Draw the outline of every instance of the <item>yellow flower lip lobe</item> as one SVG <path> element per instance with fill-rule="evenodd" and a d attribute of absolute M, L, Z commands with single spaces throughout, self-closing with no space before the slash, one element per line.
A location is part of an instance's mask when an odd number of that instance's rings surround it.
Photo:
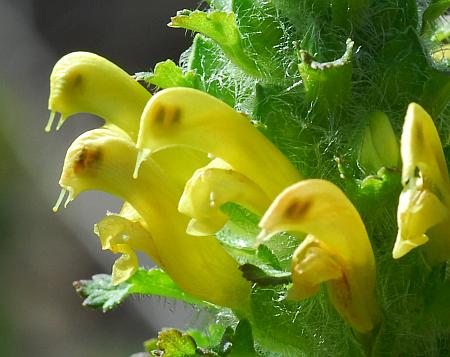
<path fill-rule="evenodd" d="M 114 285 L 120 284 L 128 279 L 138 268 L 138 260 L 136 256 L 135 250 L 143 252 L 159 265 L 161 264 L 153 238 L 145 227 L 146 225 L 143 220 L 130 204 L 125 203 L 120 214 L 109 214 L 94 226 L 94 231 L 100 240 L 103 251 L 107 249 L 114 253 L 120 253 L 127 254 L 129 258 L 119 258 L 113 266 L 112 281 Z"/>
<path fill-rule="evenodd" d="M 188 235 L 185 231 L 189 219 L 177 212 L 177 205 L 180 189 L 167 173 L 151 158 L 142 163 L 140 174 L 136 180 L 132 178 L 137 150 L 133 142 L 122 134 L 106 128 L 102 128 L 85 133 L 76 139 L 67 152 L 60 184 L 64 188 L 69 190 L 71 200 L 84 190 L 101 190 L 119 197 L 129 203 L 146 224 L 146 228 L 152 238 L 153 246 L 142 245 L 141 240 L 121 241 L 113 246 L 116 251 L 124 254 L 115 267 L 116 283 L 131 274 L 136 265 L 133 257 L 134 249 L 151 250 L 161 268 L 185 291 L 208 302 L 242 311 L 248 308 L 251 286 L 241 275 L 236 261 L 231 257 L 213 236 L 195 237 Z"/>
<path fill-rule="evenodd" d="M 397 214 L 397 220 L 399 229 L 392 256 L 397 260 L 413 249 L 426 243 L 424 247 L 426 256 L 430 262 L 435 263 L 447 260 L 450 256 L 450 240 L 449 236 L 450 228 L 450 182 L 446 163 L 440 139 L 432 118 L 428 114 L 421 106 L 415 103 L 411 103 L 408 108 L 401 138 L 401 157 L 403 162 L 402 175 L 403 190 L 400 196 Z"/>
<path fill-rule="evenodd" d="M 158 93 L 149 101 L 142 114 L 137 146 L 141 150 L 148 150 L 152 153 L 171 146 L 181 146 L 190 147 L 212 155 L 225 161 L 236 170 L 247 177 L 257 185 L 272 199 L 284 188 L 300 179 L 298 172 L 281 152 L 251 124 L 247 118 L 219 100 L 203 92 L 189 88 L 169 88 Z"/>
<path fill-rule="evenodd" d="M 151 95 L 149 92 L 124 71 L 111 62 L 100 56 L 89 52 L 73 52 L 61 58 L 54 67 L 50 77 L 50 93 L 48 106 L 51 114 L 45 131 L 50 131 L 57 112 L 62 114 L 56 129 L 59 129 L 66 119 L 74 114 L 84 112 L 96 115 L 104 119 L 107 124 L 114 125 L 125 131 L 135 141 L 137 135 L 140 115 Z"/>
<path fill-rule="evenodd" d="M 332 183 L 324 180 L 311 179 L 302 181 L 285 189 L 272 204 L 260 222 L 263 234 L 259 239 L 284 231 L 299 231 L 309 234 L 295 251 L 292 262 L 292 273 L 293 285 L 288 295 L 291 299 L 300 300 L 315 294 L 322 282 L 327 283 L 330 299 L 342 317 L 358 331 L 364 333 L 373 329 L 378 320 L 378 309 L 374 297 L 375 275 L 375 260 L 370 242 L 363 223 L 357 211 L 342 191 Z"/>

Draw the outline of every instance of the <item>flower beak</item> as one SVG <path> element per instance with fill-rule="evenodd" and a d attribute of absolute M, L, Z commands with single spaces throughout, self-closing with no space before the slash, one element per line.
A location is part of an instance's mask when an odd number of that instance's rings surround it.
<path fill-rule="evenodd" d="M 146 150 L 152 154 L 162 149 L 173 146 L 179 146 L 190 147 L 226 161 L 235 170 L 248 178 L 261 188 L 265 194 L 272 199 L 286 187 L 300 179 L 298 172 L 281 152 L 253 126 L 247 118 L 219 100 L 201 91 L 189 88 L 169 88 L 158 93 L 149 101 L 142 114 L 137 146 L 141 150 Z M 277 173 L 271 176 L 267 173 Z"/>
<path fill-rule="evenodd" d="M 369 239 L 363 223 L 357 211 L 342 191 L 336 185 L 324 180 L 313 179 L 303 181 L 289 187 L 278 196 L 261 220 L 260 225 L 265 235 L 269 236 L 282 231 L 299 231 L 309 234 L 295 251 L 292 261 L 292 275 L 293 285 L 289 292 L 288 297 L 295 300 L 300 300 L 309 297 L 317 292 L 321 283 L 327 283 L 330 298 L 336 309 L 347 322 L 358 331 L 363 333 L 372 330 L 377 322 L 377 307 L 374 297 L 375 275 L 375 260 Z"/>
<path fill-rule="evenodd" d="M 67 118 L 75 114 L 84 112 L 96 115 L 104 119 L 107 125 L 118 127 L 127 133 L 133 141 L 136 141 L 140 116 L 151 95 L 148 91 L 124 71 L 114 64 L 102 57 L 92 53 L 84 52 L 74 52 L 63 57 L 56 63 L 51 74 L 50 83 L 49 109 L 51 113 L 49 121 L 46 127 L 46 131 L 50 131 L 57 112 L 62 114 L 56 128 L 58 130 Z"/>

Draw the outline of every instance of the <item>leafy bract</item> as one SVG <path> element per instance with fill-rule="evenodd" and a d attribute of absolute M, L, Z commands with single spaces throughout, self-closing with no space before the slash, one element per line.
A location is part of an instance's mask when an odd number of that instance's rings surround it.
<path fill-rule="evenodd" d="M 111 276 L 106 274 L 98 274 L 93 276 L 91 280 L 82 280 L 74 282 L 74 286 L 77 292 L 84 298 L 83 305 L 97 309 L 101 309 L 106 312 L 118 306 L 127 296 L 135 294 L 154 295 L 170 298 L 198 305 L 205 305 L 206 303 L 196 298 L 191 296 L 180 289 L 176 285 L 168 275 L 161 270 L 157 269 L 153 269 L 148 271 L 144 269 L 139 269 L 136 273 L 125 282 L 115 286 L 112 283 Z"/>

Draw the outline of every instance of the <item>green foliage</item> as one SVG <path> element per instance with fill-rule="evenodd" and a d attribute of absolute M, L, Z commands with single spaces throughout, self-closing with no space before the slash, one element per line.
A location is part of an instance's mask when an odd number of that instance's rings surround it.
<path fill-rule="evenodd" d="M 176 16 L 172 18 L 169 26 L 179 28 L 183 28 L 204 34 L 216 42 L 222 49 L 227 57 L 243 70 L 252 75 L 258 77 L 260 72 L 255 63 L 245 53 L 240 32 L 237 25 L 234 12 L 225 12 L 215 11 L 208 13 L 200 11 L 194 11 L 184 10 L 178 12 Z"/>
<path fill-rule="evenodd" d="M 425 11 L 423 15 L 423 18 L 424 26 L 431 23 L 437 19 L 447 11 L 450 7 L 450 1 L 446 0 L 431 0 L 429 5 Z"/>
<path fill-rule="evenodd" d="M 235 329 L 229 327 L 225 329 L 219 343 L 215 345 L 211 345 L 199 347 L 196 341 L 202 335 L 197 331 L 192 331 L 189 333 L 183 333 L 174 329 L 168 329 L 160 332 L 157 339 L 150 340 L 146 344 L 146 350 L 153 356 L 184 357 L 204 356 L 229 357 L 257 357 L 258 355 L 255 350 L 251 326 L 247 320 L 243 319 L 237 325 Z M 196 336 L 196 339 L 192 336 Z M 203 335 L 201 338 L 204 339 Z"/>
<path fill-rule="evenodd" d="M 96 309 L 101 309 L 106 312 L 114 308 L 122 302 L 126 297 L 131 286 L 131 284 L 123 283 L 113 287 L 111 276 L 106 274 L 97 274 L 92 277 L 92 280 L 85 280 L 75 281 L 73 285 L 79 295 L 84 298 L 83 305 Z"/>
<path fill-rule="evenodd" d="M 110 275 L 104 274 L 94 275 L 91 280 L 81 280 L 73 283 L 76 290 L 84 300 L 82 305 L 97 309 L 101 309 L 106 312 L 118 306 L 127 296 L 135 294 L 150 295 L 155 295 L 175 299 L 189 303 L 200 305 L 206 305 L 202 301 L 187 294 L 179 288 L 175 284 L 166 273 L 158 269 L 153 269 L 148 271 L 144 269 L 139 269 L 136 273 L 125 282 L 118 285 L 114 286 Z"/>
<path fill-rule="evenodd" d="M 169 329 L 159 333 L 157 344 L 158 351 L 152 351 L 153 356 L 167 356 L 176 357 L 199 356 L 196 352 L 196 345 L 194 339 L 190 336 L 182 333 L 174 329 Z"/>
<path fill-rule="evenodd" d="M 260 286 L 269 286 L 287 284 L 291 283 L 291 273 L 265 268 L 258 267 L 248 263 L 247 263 L 240 266 L 241 271 L 242 271 L 245 278 L 250 281 L 256 283 Z"/>
<path fill-rule="evenodd" d="M 184 73 L 181 68 L 177 66 L 171 59 L 157 64 L 154 69 L 154 72 L 141 72 L 136 74 L 135 77 L 137 80 L 141 80 L 147 83 L 163 89 L 173 87 L 186 87 L 202 89 L 200 85 L 199 80 L 195 73 L 191 71 Z"/>

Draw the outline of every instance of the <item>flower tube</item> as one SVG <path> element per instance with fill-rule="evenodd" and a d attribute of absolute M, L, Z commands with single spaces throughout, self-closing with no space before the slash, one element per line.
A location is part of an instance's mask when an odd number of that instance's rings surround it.
<path fill-rule="evenodd" d="M 332 183 L 324 180 L 313 179 L 303 181 L 289 187 L 280 194 L 265 214 L 260 223 L 262 230 L 260 239 L 267 238 L 274 234 L 284 231 L 300 231 L 308 234 L 304 241 L 298 247 L 294 254 L 291 267 L 293 284 L 287 297 L 296 300 L 301 300 L 317 293 L 322 282 L 327 283 L 328 293 L 333 304 L 342 317 L 359 332 L 364 333 L 372 330 L 377 322 L 377 307 L 374 297 L 375 275 L 375 261 L 371 245 L 364 225 L 357 211 L 342 191 Z"/>
<path fill-rule="evenodd" d="M 442 262 L 450 258 L 450 217 L 449 213 L 450 201 L 450 184 L 447 167 L 440 139 L 433 121 L 426 111 L 419 104 L 411 103 L 408 108 L 401 138 L 401 155 L 403 163 L 402 176 L 403 191 L 400 196 L 397 214 L 398 233 L 393 252 L 393 258 L 399 259 L 413 249 L 426 243 L 425 253 L 429 261 L 433 263 Z"/>
<path fill-rule="evenodd" d="M 61 58 L 54 67 L 50 79 L 49 109 L 51 114 L 45 131 L 50 131 L 56 113 L 62 113 L 57 128 L 58 130 L 67 118 L 77 113 L 86 112 L 96 115 L 104 119 L 107 125 L 113 125 L 122 129 L 135 141 L 138 131 L 140 116 L 151 95 L 148 91 L 128 74 L 117 66 L 106 59 L 93 53 L 83 52 L 73 52 Z"/>
<path fill-rule="evenodd" d="M 147 224 L 156 250 L 154 256 L 158 257 L 161 268 L 185 291 L 206 301 L 238 310 L 245 310 L 249 301 L 250 285 L 241 275 L 237 264 L 214 237 L 209 236 L 200 238 L 187 235 L 185 231 L 188 218 L 178 213 L 177 208 L 179 189 L 154 161 L 149 159 L 142 163 L 139 178 L 132 178 L 137 150 L 131 141 L 119 133 L 104 129 L 96 129 L 83 134 L 72 144 L 67 153 L 60 182 L 61 187 L 69 192 L 68 202 L 74 199 L 80 192 L 88 190 L 101 190 L 117 196 L 130 203 Z"/>
<path fill-rule="evenodd" d="M 203 92 L 189 88 L 169 88 L 158 93 L 149 101 L 142 114 L 137 144 L 138 149 L 149 154 L 171 146 L 181 146 L 190 147 L 213 155 L 227 162 L 238 172 L 245 176 L 257 185 L 272 199 L 286 187 L 300 179 L 298 172 L 283 154 L 249 122 L 248 118 L 214 97 Z"/>

